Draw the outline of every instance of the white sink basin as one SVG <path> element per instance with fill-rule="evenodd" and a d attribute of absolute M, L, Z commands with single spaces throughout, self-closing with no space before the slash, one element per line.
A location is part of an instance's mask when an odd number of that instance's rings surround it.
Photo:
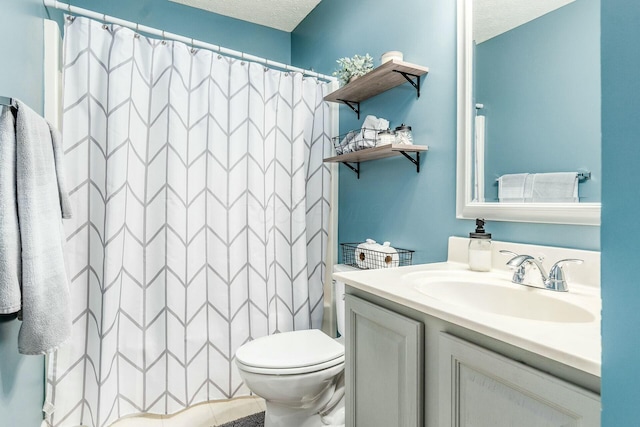
<path fill-rule="evenodd" d="M 509 279 L 489 273 L 478 273 L 467 271 L 430 271 L 427 275 L 425 272 L 405 274 L 404 278 L 413 282 L 416 290 L 423 294 L 435 299 L 467 309 L 493 314 L 518 318 L 550 322 L 579 323 L 591 322 L 595 320 L 595 316 L 587 310 L 566 300 L 571 298 L 569 293 L 557 293 L 552 291 L 514 284 Z"/>

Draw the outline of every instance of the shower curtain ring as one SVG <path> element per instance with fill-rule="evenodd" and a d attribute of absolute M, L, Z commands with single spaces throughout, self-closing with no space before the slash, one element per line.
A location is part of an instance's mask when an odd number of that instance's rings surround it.
<path fill-rule="evenodd" d="M 196 50 L 194 44 L 194 40 L 195 39 L 191 38 L 191 53 L 194 54 L 196 53 Z"/>
<path fill-rule="evenodd" d="M 136 23 L 134 38 L 138 39 L 140 37 L 139 30 L 139 23 Z"/>
<path fill-rule="evenodd" d="M 162 44 L 165 45 L 167 44 L 165 37 L 165 32 L 166 31 L 162 30 Z"/>
<path fill-rule="evenodd" d="M 67 8 L 68 14 L 67 19 L 69 22 L 73 22 L 75 17 L 71 16 L 71 4 L 69 3 L 67 3 Z M 69 1 L 71 0 L 67 0 Z"/>

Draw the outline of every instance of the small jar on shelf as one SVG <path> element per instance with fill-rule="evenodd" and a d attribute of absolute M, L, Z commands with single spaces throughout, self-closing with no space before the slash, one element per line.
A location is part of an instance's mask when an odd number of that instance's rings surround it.
<path fill-rule="evenodd" d="M 413 145 L 412 127 L 403 124 L 395 128 L 395 143 L 400 144 Z"/>

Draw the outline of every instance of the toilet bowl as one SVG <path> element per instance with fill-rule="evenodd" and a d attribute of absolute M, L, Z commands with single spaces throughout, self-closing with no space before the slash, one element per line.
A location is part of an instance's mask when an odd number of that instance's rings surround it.
<path fill-rule="evenodd" d="M 245 384 L 253 393 L 265 399 L 265 427 L 344 427 L 344 347 L 342 339 L 333 339 L 316 329 L 280 333 L 259 338 L 243 345 L 236 351 L 236 365 Z M 339 332 L 343 336 L 344 314 L 344 284 L 336 283 L 336 308 Z M 335 265 L 333 271 L 344 271 L 355 268 L 349 266 Z"/>

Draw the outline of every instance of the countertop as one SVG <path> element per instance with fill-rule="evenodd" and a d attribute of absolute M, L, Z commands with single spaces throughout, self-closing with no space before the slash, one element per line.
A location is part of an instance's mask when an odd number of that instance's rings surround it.
<path fill-rule="evenodd" d="M 487 273 L 473 273 L 480 275 L 486 274 L 494 278 L 504 279 L 508 284 L 521 290 L 524 298 L 530 293 L 541 293 L 546 297 L 560 299 L 583 308 L 594 316 L 591 321 L 571 322 L 545 321 L 492 313 L 461 306 L 442 298 L 436 299 L 418 291 L 415 285 L 415 277 L 427 277 L 435 271 L 450 271 L 454 274 L 469 270 L 467 263 L 449 261 L 445 262 L 393 268 L 334 273 L 333 277 L 351 286 L 410 308 L 532 352 L 599 377 L 601 373 L 601 337 L 600 333 L 601 307 L 599 287 L 571 283 L 569 292 L 556 292 L 511 283 L 511 272 L 499 268 Z"/>

